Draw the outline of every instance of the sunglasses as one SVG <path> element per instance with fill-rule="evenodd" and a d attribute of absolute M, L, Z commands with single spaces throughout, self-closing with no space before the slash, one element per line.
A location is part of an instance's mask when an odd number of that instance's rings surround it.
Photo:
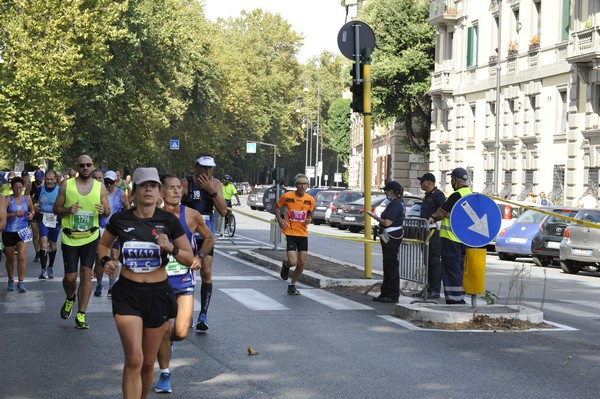
<path fill-rule="evenodd" d="M 104 180 L 105 185 L 111 185 L 115 184 L 115 182 L 110 180 Z"/>
<path fill-rule="evenodd" d="M 80 163 L 79 166 L 81 168 L 87 168 L 85 167 L 89 168 L 94 164 L 90 163 Z"/>

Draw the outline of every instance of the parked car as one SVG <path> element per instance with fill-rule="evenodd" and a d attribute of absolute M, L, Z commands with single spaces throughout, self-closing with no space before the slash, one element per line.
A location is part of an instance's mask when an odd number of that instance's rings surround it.
<path fill-rule="evenodd" d="M 573 222 L 568 225 L 565 231 L 564 236 L 559 247 L 561 268 L 565 273 L 575 274 L 582 270 L 593 272 L 600 272 L 600 229 Z M 596 224 L 600 224 L 600 209 L 582 209 L 575 215 L 575 219 Z"/>
<path fill-rule="evenodd" d="M 529 257 L 532 255 L 531 248 L 531 241 L 539 229 L 539 225 L 546 215 L 535 210 L 531 209 L 527 209 L 508 227 L 501 229 L 496 238 L 495 246 L 498 256 L 501 260 L 506 260 L 513 261 L 518 257 Z M 539 208 L 549 210 L 549 208 Z"/>
<path fill-rule="evenodd" d="M 315 198 L 315 209 L 313 213 L 312 221 L 315 225 L 319 225 L 326 221 L 326 212 L 330 205 L 333 200 L 338 196 L 341 191 L 336 191 L 326 190 L 318 193 Z"/>
<path fill-rule="evenodd" d="M 256 185 L 248 195 L 247 201 L 247 205 L 253 210 L 256 210 L 257 199 L 258 193 L 262 190 L 263 195 L 264 195 L 264 191 L 269 187 Z M 262 205 L 262 196 L 260 200 L 260 201 Z"/>
<path fill-rule="evenodd" d="M 502 217 L 500 231 L 504 230 L 512 224 L 519 216 L 523 211 L 525 209 L 520 206 L 513 203 L 509 204 L 504 202 L 495 200 L 495 202 L 499 209 Z M 495 250 L 495 243 L 496 237 L 486 246 L 490 250 Z"/>
<path fill-rule="evenodd" d="M 422 197 L 409 193 L 404 193 L 404 200 L 405 210 L 406 216 L 417 217 L 420 215 L 420 205 L 422 202 Z M 374 212 L 380 217 L 383 211 L 389 203 L 389 200 L 385 199 L 381 204 L 377 206 Z M 412 208 L 417 204 L 419 204 L 418 207 Z M 373 221 L 371 222 L 374 224 L 376 223 Z"/>
<path fill-rule="evenodd" d="M 348 228 L 350 232 L 357 233 L 364 229 L 365 215 L 365 208 L 364 197 L 354 202 L 342 205 L 342 211 L 340 221 L 341 228 Z M 375 212 L 375 208 L 387 198 L 382 194 L 377 195 L 372 195 L 371 200 L 371 211 Z"/>
<path fill-rule="evenodd" d="M 532 255 L 534 263 L 539 266 L 548 266 L 554 261 L 560 259 L 560 246 L 565 230 L 570 222 L 559 216 L 555 216 L 547 215 L 539 225 L 539 230 L 533 237 L 531 245 Z M 564 216 L 573 217 L 578 213 L 578 209 L 565 207 L 561 209 L 554 209 L 553 212 Z"/>
<path fill-rule="evenodd" d="M 347 203 L 354 202 L 364 197 L 364 193 L 361 191 L 345 190 L 340 192 L 338 196 L 332 201 L 330 205 L 331 213 L 329 223 L 331 227 L 336 227 L 341 226 L 341 222 L 342 206 Z"/>

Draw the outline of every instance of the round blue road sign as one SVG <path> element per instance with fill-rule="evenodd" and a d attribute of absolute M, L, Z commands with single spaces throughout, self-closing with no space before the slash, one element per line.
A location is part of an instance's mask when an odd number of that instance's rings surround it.
<path fill-rule="evenodd" d="M 466 245 L 472 247 L 479 247 L 484 246 L 491 242 L 496 236 L 500 230 L 501 226 L 501 211 L 493 200 L 479 193 L 474 193 L 461 198 L 454 206 L 451 213 L 450 220 L 452 230 L 457 237 Z"/>

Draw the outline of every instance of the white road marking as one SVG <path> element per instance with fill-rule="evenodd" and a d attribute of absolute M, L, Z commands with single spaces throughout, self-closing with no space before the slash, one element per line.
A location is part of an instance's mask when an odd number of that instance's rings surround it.
<path fill-rule="evenodd" d="M 252 310 L 290 310 L 287 307 L 254 289 L 246 289 L 242 288 L 240 289 L 221 289 L 219 290 L 246 307 Z"/>
<path fill-rule="evenodd" d="M 301 295 L 305 296 L 321 304 L 336 310 L 372 310 L 373 308 L 358 302 L 353 301 L 320 289 L 305 289 L 301 291 Z"/>
<path fill-rule="evenodd" d="M 543 309 L 539 303 L 532 303 L 526 302 L 526 306 L 532 307 L 537 309 L 548 310 L 554 311 L 573 316 L 581 317 L 586 318 L 596 318 L 600 317 L 600 314 L 596 313 L 587 312 L 582 310 L 579 310 L 573 307 L 565 306 L 553 303 L 544 303 Z"/>
<path fill-rule="evenodd" d="M 8 292 L 6 296 L 6 300 L 4 304 L 4 313 L 43 313 L 45 310 L 44 295 L 43 291 L 29 291 L 25 293 L 20 293 L 16 292 Z"/>

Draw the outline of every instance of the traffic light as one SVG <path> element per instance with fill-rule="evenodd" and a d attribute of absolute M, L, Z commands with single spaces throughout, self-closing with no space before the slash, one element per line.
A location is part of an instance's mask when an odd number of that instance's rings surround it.
<path fill-rule="evenodd" d="M 354 63 L 351 68 L 350 73 L 352 77 L 352 84 L 350 90 L 352 92 L 352 96 L 351 109 L 355 112 L 364 113 L 363 100 L 363 90 L 364 90 L 362 82 L 363 68 L 361 63 L 360 68 L 359 76 L 356 76 L 356 63 Z"/>

